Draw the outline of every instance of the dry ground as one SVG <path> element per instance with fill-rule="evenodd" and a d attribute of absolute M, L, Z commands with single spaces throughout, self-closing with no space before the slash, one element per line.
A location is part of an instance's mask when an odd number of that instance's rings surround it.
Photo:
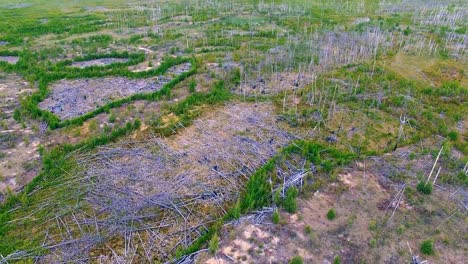
<path fill-rule="evenodd" d="M 220 233 L 221 245 L 214 256 L 205 252 L 200 255 L 196 263 L 287 263 L 293 256 L 300 255 L 306 263 L 333 263 L 336 256 L 340 257 L 342 263 L 408 263 L 411 259 L 409 245 L 414 255 L 418 255 L 432 263 L 463 263 L 467 257 L 466 246 L 466 215 L 467 195 L 465 190 L 459 190 L 454 194 L 456 188 L 444 185 L 443 189 L 438 186 L 430 196 L 423 195 L 414 191 L 416 181 L 410 181 L 407 186 L 408 190 L 399 203 L 391 202 L 403 185 L 389 175 L 395 176 L 405 168 L 409 168 L 410 174 L 429 171 L 433 162 L 431 155 L 419 154 L 413 159 L 403 157 L 412 151 L 418 152 L 412 147 L 391 155 L 356 163 L 338 173 L 338 181 L 313 194 L 306 194 L 299 199 L 299 211 L 295 214 L 281 213 L 280 224 L 276 225 L 270 222 L 261 224 L 244 221 L 237 225 L 226 225 Z M 434 242 L 436 254 L 432 256 L 423 256 L 419 249 L 421 241 L 431 238 Z M 332 208 L 336 209 L 337 217 L 331 221 L 326 218 L 327 212 Z M 459 169 L 447 169 L 446 174 L 439 177 L 446 177 Z"/>

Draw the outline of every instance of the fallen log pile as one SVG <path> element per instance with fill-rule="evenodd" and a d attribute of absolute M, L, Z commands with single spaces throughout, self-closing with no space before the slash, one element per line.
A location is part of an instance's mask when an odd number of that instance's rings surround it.
<path fill-rule="evenodd" d="M 191 63 L 184 63 L 184 64 L 173 66 L 163 75 L 152 78 L 144 79 L 132 79 L 121 77 L 111 77 L 87 79 L 67 80 L 61 80 L 51 85 L 51 94 L 43 101 L 39 103 L 39 107 L 55 114 L 64 120 L 79 116 L 92 111 L 97 108 L 118 99 L 121 99 L 136 94 L 150 93 L 159 90 L 166 84 L 182 73 L 190 70 Z"/>
<path fill-rule="evenodd" d="M 34 225 L 43 242 L 41 247 L 51 253 L 37 258 L 44 262 L 75 262 L 97 260 L 114 262 L 133 259 L 148 262 L 168 260 L 178 248 L 186 247 L 203 234 L 213 222 L 224 216 L 229 205 L 235 202 L 243 185 L 252 173 L 268 161 L 282 147 L 293 139 L 289 134 L 274 125 L 276 118 L 269 110 L 271 105 L 238 104 L 228 106 L 194 122 L 195 123 L 173 138 L 161 138 L 151 135 L 139 140 L 130 140 L 99 147 L 93 152 L 75 152 L 68 157 L 77 161 L 78 167 L 76 171 L 66 173 L 69 177 L 54 184 L 53 190 L 32 215 L 47 211 L 48 217 L 39 217 Z M 27 258 L 31 253 L 21 254 L 17 252 L 7 258 Z M 25 216 L 14 221 L 31 221 L 30 217 Z"/>
<path fill-rule="evenodd" d="M 129 61 L 129 59 L 125 58 L 99 58 L 101 59 L 97 59 L 85 61 L 77 61 L 72 63 L 71 66 L 74 67 L 80 68 L 84 68 L 92 66 L 104 66 L 117 63 L 124 63 Z"/>

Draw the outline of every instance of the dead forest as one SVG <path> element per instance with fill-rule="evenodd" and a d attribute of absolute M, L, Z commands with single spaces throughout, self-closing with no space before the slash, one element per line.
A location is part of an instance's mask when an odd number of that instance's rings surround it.
<path fill-rule="evenodd" d="M 460 0 L 299 0 L 285 1 L 255 0 L 184 0 L 22 1 L 0 0 L 0 179 L 0 263 L 293 263 L 462 263 L 467 259 L 468 149 L 468 57 L 467 50 L 468 2 Z"/>

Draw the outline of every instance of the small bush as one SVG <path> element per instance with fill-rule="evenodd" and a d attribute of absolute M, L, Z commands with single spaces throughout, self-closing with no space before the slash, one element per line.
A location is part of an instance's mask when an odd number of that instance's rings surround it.
<path fill-rule="evenodd" d="M 213 254 L 218 250 L 219 244 L 219 238 L 216 232 L 212 237 L 210 241 L 209 242 L 209 251 L 212 255 Z"/>
<path fill-rule="evenodd" d="M 298 191 L 296 187 L 291 187 L 286 191 L 286 195 L 283 205 L 286 211 L 290 213 L 295 213 L 297 210 L 297 203 L 296 198 L 298 194 Z"/>
<path fill-rule="evenodd" d="M 404 35 L 407 36 L 411 33 L 411 28 L 410 30 L 409 25 L 403 32 Z"/>
<path fill-rule="evenodd" d="M 434 253 L 433 242 L 430 240 L 424 240 L 421 244 L 420 249 L 423 254 L 428 255 L 433 255 Z"/>
<path fill-rule="evenodd" d="M 229 81 L 229 83 L 235 86 L 239 85 L 241 80 L 241 75 L 240 70 L 238 67 L 231 72 L 231 77 Z"/>
<path fill-rule="evenodd" d="M 369 223 L 368 228 L 370 231 L 375 231 L 373 232 L 377 231 L 378 227 L 378 225 L 376 221 L 375 220 L 371 220 Z"/>
<path fill-rule="evenodd" d="M 454 173 L 448 175 L 444 175 L 444 176 L 441 180 L 442 182 L 457 185 L 463 185 L 468 186 L 468 174 L 462 171 L 460 171 L 460 172 L 456 174 Z"/>
<path fill-rule="evenodd" d="M 448 136 L 448 138 L 452 141 L 456 141 L 458 138 L 458 133 L 456 131 L 453 131 L 449 132 L 447 136 Z"/>
<path fill-rule="evenodd" d="M 400 236 L 401 235 L 403 234 L 405 230 L 405 226 L 401 224 L 397 227 L 397 232 Z"/>
<path fill-rule="evenodd" d="M 114 114 L 112 114 L 109 116 L 109 120 L 107 120 L 111 123 L 114 123 L 116 120 L 116 118 Z"/>
<path fill-rule="evenodd" d="M 196 90 L 196 85 L 197 85 L 195 80 L 192 79 L 189 83 L 189 91 L 190 93 L 194 93 Z"/>
<path fill-rule="evenodd" d="M 312 229 L 308 224 L 305 228 L 305 233 L 307 234 L 311 234 L 312 233 Z"/>
<path fill-rule="evenodd" d="M 136 128 L 140 128 L 141 126 L 141 120 L 138 118 L 137 117 L 134 121 L 133 127 L 134 126 Z"/>
<path fill-rule="evenodd" d="M 13 119 L 18 122 L 20 122 L 22 120 L 21 117 L 21 113 L 19 109 L 15 109 L 13 115 Z"/>
<path fill-rule="evenodd" d="M 427 195 L 430 195 L 432 192 L 433 187 L 431 183 L 426 183 L 421 181 L 421 182 L 418 183 L 416 189 L 420 192 Z"/>
<path fill-rule="evenodd" d="M 282 204 L 281 195 L 281 190 L 279 189 L 277 189 L 274 194 L 273 197 L 273 201 L 276 206 L 280 206 Z"/>
<path fill-rule="evenodd" d="M 340 256 L 335 256 L 334 261 L 333 263 L 336 264 L 341 264 L 341 260 Z"/>
<path fill-rule="evenodd" d="M 375 248 L 377 245 L 377 240 L 375 239 L 371 239 L 369 243 L 369 245 L 371 248 Z"/>
<path fill-rule="evenodd" d="M 296 256 L 292 258 L 289 262 L 289 264 L 302 264 L 303 262 L 302 257 L 298 256 Z"/>
<path fill-rule="evenodd" d="M 272 221 L 274 224 L 278 224 L 280 220 L 280 215 L 278 211 L 279 210 L 275 210 L 272 217 Z"/>
<path fill-rule="evenodd" d="M 331 221 L 335 219 L 336 217 L 336 212 L 333 208 L 328 211 L 326 217 L 327 215 L 327 219 Z"/>
<path fill-rule="evenodd" d="M 465 96 L 468 94 L 468 90 L 464 87 L 462 87 L 458 81 L 452 81 L 450 82 L 446 82 L 442 84 L 439 88 L 435 90 L 436 94 L 440 96 L 453 97 L 461 96 Z"/>
<path fill-rule="evenodd" d="M 241 215 L 240 200 L 238 199 L 234 206 L 231 209 L 228 213 L 228 217 L 231 219 L 239 219 Z"/>

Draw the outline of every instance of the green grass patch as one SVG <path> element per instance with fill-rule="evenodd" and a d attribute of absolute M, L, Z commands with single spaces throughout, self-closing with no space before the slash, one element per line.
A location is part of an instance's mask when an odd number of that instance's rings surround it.
<path fill-rule="evenodd" d="M 434 246 L 432 240 L 425 240 L 421 243 L 420 248 L 421 252 L 425 255 L 434 255 L 435 253 Z"/>
<path fill-rule="evenodd" d="M 426 183 L 422 181 L 417 184 L 416 189 L 421 193 L 428 195 L 432 194 L 433 189 L 433 185 L 430 183 Z"/>
<path fill-rule="evenodd" d="M 335 219 L 336 217 L 336 213 L 335 208 L 334 210 L 333 208 L 329 210 L 326 215 L 327 219 L 331 221 Z"/>

